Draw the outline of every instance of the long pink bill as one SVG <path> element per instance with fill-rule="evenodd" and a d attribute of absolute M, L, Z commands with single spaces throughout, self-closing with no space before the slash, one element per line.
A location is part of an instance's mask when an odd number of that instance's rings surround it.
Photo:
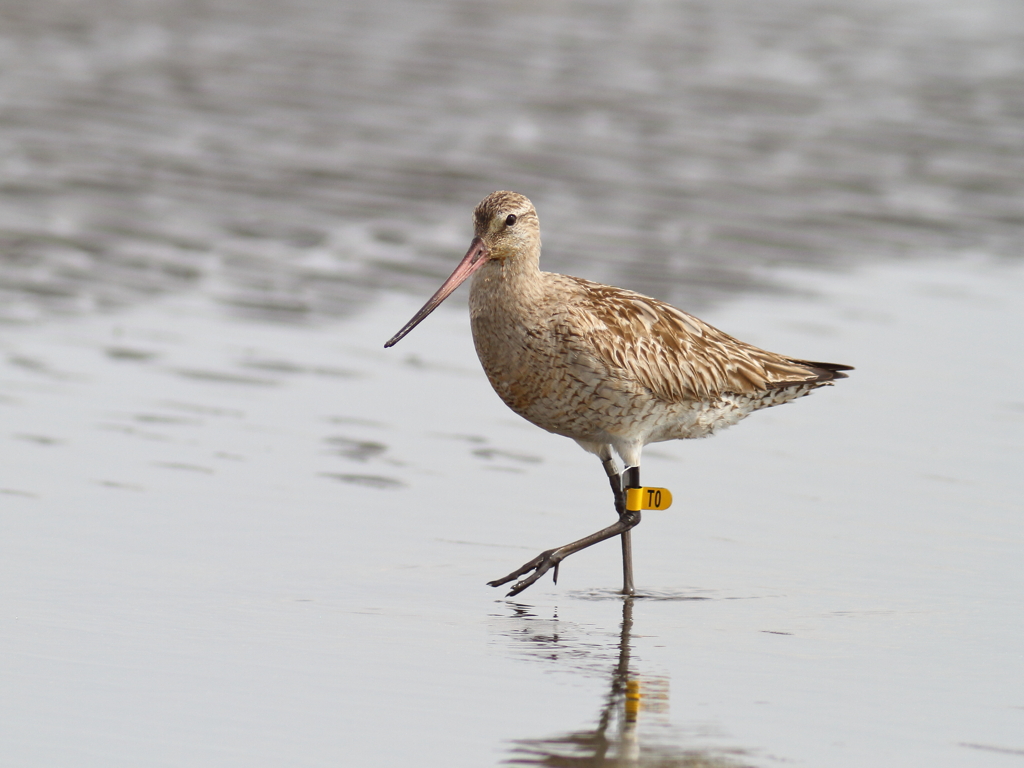
<path fill-rule="evenodd" d="M 453 272 L 437 291 L 403 328 L 388 341 L 384 346 L 388 348 L 396 344 L 441 304 L 455 289 L 485 263 L 489 257 L 489 250 L 480 237 L 475 237 L 467 253 Z"/>

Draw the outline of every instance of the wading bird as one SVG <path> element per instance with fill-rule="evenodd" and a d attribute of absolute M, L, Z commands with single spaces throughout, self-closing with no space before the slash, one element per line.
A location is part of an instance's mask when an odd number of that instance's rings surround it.
<path fill-rule="evenodd" d="M 622 536 L 624 594 L 634 594 L 630 532 L 640 521 L 640 497 L 629 492 L 640 488 L 639 470 L 643 445 L 654 442 L 708 436 L 759 409 L 789 402 L 846 375 L 851 366 L 790 358 L 749 345 L 668 304 L 637 293 L 539 269 L 541 243 L 537 213 L 529 199 L 511 191 L 498 191 L 486 197 L 474 210 L 475 236 L 466 255 L 441 287 L 385 347 L 394 346 L 468 278 L 473 275 L 469 300 L 472 332 L 477 353 L 493 389 L 514 412 L 547 431 L 574 439 L 583 449 L 598 456 L 611 483 L 618 520 L 600 531 L 561 547 L 546 551 L 508 575 L 488 583 L 495 588 L 520 578 L 507 595 L 519 594 L 553 567 L 556 582 L 560 562 L 570 555 L 613 536 Z M 625 464 L 621 475 L 612 452 Z"/>

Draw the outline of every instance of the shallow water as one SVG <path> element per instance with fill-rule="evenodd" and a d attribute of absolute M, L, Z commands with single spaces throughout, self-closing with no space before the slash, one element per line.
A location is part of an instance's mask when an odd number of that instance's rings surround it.
<path fill-rule="evenodd" d="M 4 759 L 18 765 L 573 765 L 722 766 L 1007 765 L 1024 758 L 1022 517 L 1024 265 L 1021 260 L 1024 24 L 1017 3 L 742 3 L 485 5 L 474 3 L 309 3 L 3 3 L 0 12 L 0 715 Z M 851 378 L 789 406 L 762 412 L 711 440 L 659 444 L 645 451 L 644 480 L 675 492 L 672 510 L 647 514 L 634 536 L 639 597 L 618 597 L 618 546 L 609 543 L 571 557 L 559 573 L 509 601 L 485 584 L 538 553 L 598 528 L 613 516 L 606 480 L 593 456 L 518 419 L 493 396 L 474 356 L 464 308 L 456 297 L 393 350 L 382 349 L 465 251 L 472 205 L 499 186 L 529 193 L 540 209 L 547 267 L 643 290 L 677 302 L 739 338 L 788 354 L 856 365 Z"/>
<path fill-rule="evenodd" d="M 976 388 L 979 372 L 1010 383 L 1022 375 L 1020 356 L 1006 354 L 1024 325 L 1021 264 L 964 260 L 863 268 L 839 277 L 791 271 L 784 278 L 809 298 L 748 300 L 721 307 L 708 318 L 738 335 L 801 354 L 854 361 L 857 375 L 789 407 L 760 413 L 712 440 L 651 446 L 644 476 L 676 492 L 673 510 L 648 514 L 634 536 L 640 594 L 625 634 L 616 545 L 597 546 L 566 561 L 557 586 L 546 580 L 509 602 L 483 584 L 545 549 L 593 530 L 613 515 L 601 467 L 569 441 L 540 432 L 504 409 L 477 368 L 463 311 L 444 308 L 393 351 L 379 345 L 417 306 L 394 296 L 353 319 L 312 329 L 232 319 L 201 297 L 164 298 L 121 313 L 45 324 L 6 335 L 0 394 L 3 413 L 4 718 L 6 751 L 24 764 L 323 763 L 481 765 L 514 759 L 540 763 L 637 753 L 642 765 L 735 765 L 994 764 L 1020 752 L 1024 720 L 1020 552 L 1024 399 L 1012 386 Z M 624 712 L 626 683 L 640 685 L 635 724 Z"/>

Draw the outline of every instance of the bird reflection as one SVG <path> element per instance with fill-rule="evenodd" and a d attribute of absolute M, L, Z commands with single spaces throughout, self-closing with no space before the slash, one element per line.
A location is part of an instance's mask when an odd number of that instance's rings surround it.
<path fill-rule="evenodd" d="M 625 596 L 616 660 L 611 670 L 609 691 L 604 701 L 594 729 L 578 731 L 547 738 L 516 740 L 511 756 L 503 762 L 508 765 L 532 765 L 556 768 L 738 768 L 746 764 L 719 752 L 666 743 L 664 737 L 645 741 L 638 727 L 644 718 L 665 722 L 664 716 L 668 709 L 668 680 L 664 677 L 638 675 L 631 667 L 631 637 L 635 598 Z M 551 645 L 550 659 L 559 660 L 566 648 L 559 648 L 559 634 L 547 635 L 529 634 L 530 641 Z M 518 619 L 532 618 L 526 606 L 514 606 Z M 741 756 L 741 750 L 732 750 L 732 755 Z"/>

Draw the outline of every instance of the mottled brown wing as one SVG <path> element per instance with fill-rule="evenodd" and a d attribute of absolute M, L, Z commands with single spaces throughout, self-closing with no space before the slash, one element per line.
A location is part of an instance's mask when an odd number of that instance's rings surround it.
<path fill-rule="evenodd" d="M 827 380 L 841 375 L 766 351 L 740 341 L 696 318 L 663 302 L 636 293 L 576 278 L 566 277 L 575 283 L 574 300 L 566 303 L 560 314 L 576 333 L 586 339 L 588 350 L 604 363 L 652 391 L 658 398 L 671 402 L 712 398 L 723 393 L 746 394 L 765 391 L 792 383 Z M 837 365 L 834 370 L 847 368 Z"/>

